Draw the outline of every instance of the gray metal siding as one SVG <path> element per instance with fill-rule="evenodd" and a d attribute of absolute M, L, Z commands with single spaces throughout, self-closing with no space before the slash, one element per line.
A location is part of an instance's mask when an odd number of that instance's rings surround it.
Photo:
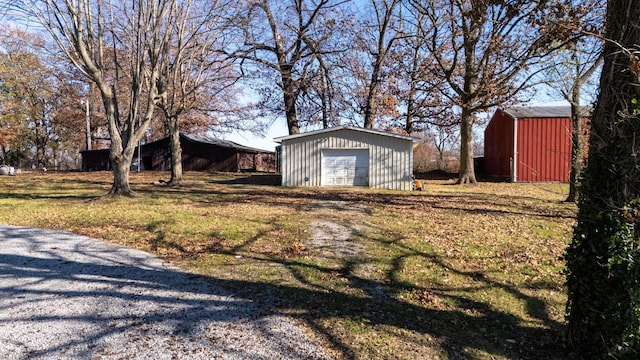
<path fill-rule="evenodd" d="M 369 187 L 374 188 L 405 190 L 411 190 L 411 184 L 413 152 L 412 141 L 389 136 L 366 133 L 347 129 L 332 132 L 310 135 L 282 141 L 282 186 L 321 186 L 322 149 L 369 149 Z"/>

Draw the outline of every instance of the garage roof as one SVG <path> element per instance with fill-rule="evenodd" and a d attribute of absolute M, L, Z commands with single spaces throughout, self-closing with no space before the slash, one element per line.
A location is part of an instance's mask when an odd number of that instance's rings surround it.
<path fill-rule="evenodd" d="M 308 132 L 296 134 L 280 137 L 274 138 L 274 142 L 280 143 L 285 140 L 295 139 L 308 136 L 321 134 L 339 131 L 344 130 L 349 130 L 372 134 L 386 136 L 416 142 L 420 140 L 417 138 L 400 134 L 369 129 L 345 125 L 341 126 L 324 129 Z"/>

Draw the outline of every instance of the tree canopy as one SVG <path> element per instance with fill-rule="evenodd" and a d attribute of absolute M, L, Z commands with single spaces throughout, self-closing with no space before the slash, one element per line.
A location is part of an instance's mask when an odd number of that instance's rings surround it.
<path fill-rule="evenodd" d="M 428 0 L 373 0 L 362 2 L 334 0 L 247 0 L 236 2 L 220 0 L 182 0 L 106 2 L 102 0 L 54 1 L 19 0 L 12 9 L 37 20 L 58 47 L 58 51 L 85 76 L 88 86 L 78 89 L 78 97 L 89 97 L 91 89 L 101 99 L 92 102 L 92 115 L 100 112 L 104 131 L 108 130 L 114 173 L 114 193 L 130 193 L 126 172 L 138 142 L 158 137 L 157 132 L 176 133 L 186 125 L 209 132 L 217 126 L 261 131 L 260 118 L 267 116 L 286 122 L 290 135 L 306 127 L 326 127 L 343 124 L 410 133 L 450 133 L 457 126 L 460 140 L 460 183 L 475 183 L 473 128 L 478 125 L 479 114 L 527 98 L 549 55 L 580 37 L 585 7 L 603 4 L 532 0 L 488 1 Z M 15 130 L 3 129 L 2 138 L 15 137 Z M 97 139 L 100 124 L 89 124 Z M 178 173 L 171 175 L 179 183 Z"/>

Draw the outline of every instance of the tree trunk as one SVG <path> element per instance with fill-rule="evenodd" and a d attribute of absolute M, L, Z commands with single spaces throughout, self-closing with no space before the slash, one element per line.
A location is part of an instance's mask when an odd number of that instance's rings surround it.
<path fill-rule="evenodd" d="M 131 138 L 132 132 L 120 132 L 117 126 L 118 122 L 118 118 L 117 103 L 112 92 L 103 93 L 103 101 L 105 108 L 105 113 L 109 127 L 109 133 L 111 141 L 110 150 L 110 158 L 114 177 L 112 187 L 108 194 L 112 196 L 133 196 L 134 194 L 130 186 L 129 181 L 130 170 L 137 143 L 136 139 Z M 130 126 L 134 126 L 133 122 L 129 121 Z"/>
<path fill-rule="evenodd" d="M 473 115 L 465 109 L 462 110 L 461 133 L 460 131 L 461 139 L 459 174 L 458 184 L 475 184 L 476 182 L 473 157 L 473 132 L 472 132 L 474 120 Z"/>
<path fill-rule="evenodd" d="M 290 86 L 285 89 L 284 94 L 285 112 L 289 135 L 299 134 L 300 130 L 299 125 L 297 117 L 296 104 L 295 106 L 296 96 L 292 93 L 294 87 Z"/>
<path fill-rule="evenodd" d="M 414 129 L 413 125 L 414 121 L 415 101 L 417 93 L 417 86 L 418 82 L 417 75 L 419 66 L 418 61 L 418 55 L 416 50 L 413 55 L 413 59 L 411 72 L 410 77 L 410 87 L 407 96 L 407 115 L 405 125 L 405 130 L 407 134 L 411 134 Z"/>
<path fill-rule="evenodd" d="M 329 128 L 330 120 L 329 116 L 330 112 L 328 106 L 329 102 L 327 99 L 327 95 L 325 94 L 325 90 L 324 88 L 321 92 L 322 119 L 323 129 L 325 129 Z"/>
<path fill-rule="evenodd" d="M 571 167 L 569 183 L 569 194 L 565 201 L 568 202 L 575 202 L 577 199 L 577 193 L 578 181 L 582 168 L 582 135 L 583 131 L 581 121 L 581 114 L 579 102 L 580 94 L 579 86 L 577 90 L 574 88 L 574 99 L 571 103 L 572 133 Z M 574 101 L 578 98 L 578 102 Z"/>
<path fill-rule="evenodd" d="M 377 100 L 378 89 L 382 80 L 380 74 L 384 62 L 385 54 L 378 54 L 375 61 L 372 72 L 369 85 L 364 112 L 364 128 L 369 129 L 373 129 L 375 124 L 375 120 L 377 104 L 378 98 Z M 385 51 L 384 46 L 382 43 L 382 33 L 378 47 L 378 52 Z"/>
<path fill-rule="evenodd" d="M 178 123 L 179 117 L 176 116 L 168 118 L 167 123 L 169 131 L 171 155 L 171 178 L 168 184 L 174 186 L 179 186 L 183 184 L 182 152 L 180 141 L 180 133 Z"/>
<path fill-rule="evenodd" d="M 577 55 L 578 51 L 576 44 L 573 44 L 573 59 L 575 59 L 575 72 L 576 76 L 573 82 L 570 96 L 567 100 L 571 103 L 572 129 L 572 157 L 570 177 L 570 189 L 566 202 L 575 202 L 578 197 L 579 182 L 583 165 L 583 154 L 584 150 L 583 145 L 583 138 L 585 131 L 582 120 L 583 115 L 580 106 L 581 90 L 584 83 L 592 76 L 602 63 L 603 60 L 602 53 L 597 59 L 586 71 L 582 71 L 582 65 L 579 60 Z"/>
<path fill-rule="evenodd" d="M 640 230 L 640 161 L 637 156 L 640 152 L 640 103 L 639 79 L 640 61 L 634 53 L 640 41 L 640 0 L 609 0 L 607 4 L 606 29 L 605 59 L 601 74 L 599 95 L 591 123 L 589 157 L 579 189 L 579 211 L 572 241 L 565 253 L 568 297 L 567 308 L 567 340 L 573 357 L 581 359 L 636 359 L 640 358 Z"/>
<path fill-rule="evenodd" d="M 375 102 L 376 100 L 375 95 L 377 88 L 377 83 L 374 83 L 373 76 L 372 74 L 372 83 L 370 84 L 367 96 L 366 103 L 364 111 L 364 128 L 369 129 L 373 129 L 374 125 L 374 121 L 375 109 L 376 105 Z"/>
<path fill-rule="evenodd" d="M 112 187 L 108 194 L 112 196 L 131 196 L 134 194 L 130 186 L 129 180 L 130 170 L 133 155 L 133 151 L 131 151 L 131 155 L 128 156 L 121 153 L 114 153 L 113 148 L 110 155 L 114 177 Z"/>
<path fill-rule="evenodd" d="M 290 135 L 292 135 L 300 133 L 300 130 L 296 112 L 295 105 L 291 105 L 293 106 L 287 108 L 285 112 L 289 134 Z M 295 101 L 292 99 L 287 99 L 289 102 L 289 100 L 293 102 Z"/>

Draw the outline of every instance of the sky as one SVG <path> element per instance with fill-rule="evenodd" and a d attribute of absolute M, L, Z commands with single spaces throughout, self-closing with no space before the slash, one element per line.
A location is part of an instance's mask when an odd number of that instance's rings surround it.
<path fill-rule="evenodd" d="M 271 151 L 275 151 L 275 147 L 279 145 L 272 140 L 275 138 L 289 135 L 287 126 L 284 118 L 277 118 L 268 129 L 264 137 L 257 136 L 248 132 L 234 132 L 223 137 L 226 140 L 230 140 L 242 145 L 259 149 Z M 567 101 L 559 100 L 555 100 L 548 97 L 541 97 L 527 105 L 534 106 L 553 106 L 568 105 Z"/>
<path fill-rule="evenodd" d="M 249 132 L 234 132 L 225 136 L 225 140 L 230 140 L 242 145 L 259 149 L 271 151 L 275 151 L 275 148 L 278 144 L 273 141 L 273 138 L 285 136 L 289 135 L 287 126 L 284 118 L 277 118 L 267 130 L 264 137 L 257 136 Z"/>

